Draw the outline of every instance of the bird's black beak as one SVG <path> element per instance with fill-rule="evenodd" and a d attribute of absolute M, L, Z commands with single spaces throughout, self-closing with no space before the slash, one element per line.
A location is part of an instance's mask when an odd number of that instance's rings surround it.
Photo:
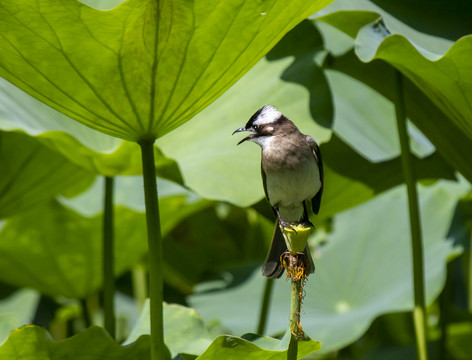
<path fill-rule="evenodd" d="M 237 144 L 238 145 L 244 142 L 253 138 L 254 136 L 254 134 L 252 134 L 248 136 L 239 141 Z M 235 135 L 233 134 L 241 132 L 246 131 L 251 131 L 251 130 L 244 128 L 246 127 L 242 127 L 234 131 L 232 135 Z"/>
<path fill-rule="evenodd" d="M 233 136 L 236 132 L 237 133 L 244 131 L 247 131 L 245 127 L 242 127 L 238 129 L 233 132 L 232 134 Z"/>

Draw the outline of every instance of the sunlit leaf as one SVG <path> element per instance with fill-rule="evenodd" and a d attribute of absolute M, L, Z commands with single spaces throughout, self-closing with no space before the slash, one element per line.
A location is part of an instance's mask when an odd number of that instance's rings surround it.
<path fill-rule="evenodd" d="M 178 305 L 172 305 L 164 304 L 164 316 L 165 342 L 171 352 L 173 359 L 178 353 L 195 354 L 201 354 L 211 344 L 212 340 L 203 322 L 198 314 L 193 309 Z M 149 302 L 147 301 L 144 306 L 140 317 L 137 324 L 125 342 L 125 344 L 131 344 L 142 335 L 150 334 L 150 323 Z"/>
<path fill-rule="evenodd" d="M 73 195 L 87 188 L 93 180 L 93 175 L 83 170 L 69 161 L 61 155 L 51 150 L 34 139 L 22 134 L 1 132 L 0 134 L 0 218 L 4 218 L 21 212 L 44 202 L 60 194 Z"/>
<path fill-rule="evenodd" d="M 230 2 L 169 0 L 157 2 L 153 0 L 129 0 L 108 11 L 99 11 L 74 0 L 42 0 L 38 2 L 7 0 L 0 4 L 0 46 L 3 50 L 0 55 L 0 75 L 40 100 L 71 117 L 97 130 L 131 141 L 160 137 L 188 120 L 214 100 L 258 61 L 285 33 L 306 17 L 328 4 L 332 0 L 318 0 L 313 2 L 272 0 L 261 2 L 239 0 Z"/>
<path fill-rule="evenodd" d="M 241 338 L 233 336 L 225 335 L 219 336 L 202 355 L 197 358 L 200 360 L 220 359 L 237 360 L 242 358 L 252 360 L 283 360 L 287 359 L 287 352 L 290 335 L 288 330 L 283 339 L 279 340 L 259 336 L 252 334 L 245 335 Z M 318 341 L 310 340 L 298 342 L 298 349 L 297 360 L 305 356 L 317 351 L 322 347 Z M 254 342 L 243 339 L 246 337 L 251 338 Z"/>
<path fill-rule="evenodd" d="M 23 289 L 18 291 L 6 298 L 0 300 L 0 344 L 4 342 L 7 338 L 12 329 L 19 327 L 31 322 L 37 307 L 39 298 L 39 294 L 35 291 L 28 289 Z"/>
<path fill-rule="evenodd" d="M 40 327 L 34 326 L 25 326 L 21 328 L 13 331 L 8 339 L 0 348 L 0 358 L 12 360 L 58 360 L 69 359 L 98 360 L 103 359 L 105 353 L 108 360 L 130 360 L 141 359 L 145 360 L 150 358 L 149 344 L 149 337 L 143 337 L 137 340 L 134 344 L 124 347 L 117 344 L 108 334 L 104 329 L 97 327 L 92 327 L 75 336 L 59 342 L 54 341 L 46 330 Z"/>
<path fill-rule="evenodd" d="M 84 217 L 54 201 L 9 219 L 2 228 L 0 234 L 0 278 L 5 282 L 18 286 L 31 287 L 51 296 L 64 296 L 74 298 L 82 298 L 101 287 L 102 272 L 101 259 L 102 247 L 101 243 L 102 215 L 90 218 Z M 120 274 L 139 261 L 147 249 L 144 233 L 145 225 L 144 216 L 122 207 L 115 209 L 115 221 L 118 226 L 115 238 L 115 254 L 116 258 L 115 273 Z"/>
<path fill-rule="evenodd" d="M 134 143 L 121 140 L 91 129 L 62 114 L 30 96 L 0 77 L 0 129 L 6 131 L 15 131 L 22 132 L 35 137 L 39 142 L 60 153 L 78 166 L 95 173 L 107 176 L 141 174 L 141 158 L 139 146 Z M 177 182 L 183 182 L 177 165 L 156 148 L 156 170 L 159 176 L 171 179 Z"/>

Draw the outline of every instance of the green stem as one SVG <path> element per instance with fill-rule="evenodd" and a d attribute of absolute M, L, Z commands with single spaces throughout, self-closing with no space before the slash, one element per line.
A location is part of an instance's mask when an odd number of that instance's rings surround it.
<path fill-rule="evenodd" d="M 396 100 L 395 104 L 397 124 L 401 149 L 401 156 L 404 176 L 407 188 L 409 209 L 413 270 L 414 300 L 414 308 L 413 315 L 416 340 L 417 356 L 419 360 L 424 360 L 428 359 L 426 337 L 426 310 L 425 293 L 424 270 L 424 259 L 422 239 L 416 182 L 411 161 L 411 157 L 407 129 L 407 124 L 405 106 L 403 95 L 403 81 L 402 74 L 396 70 Z"/>
<path fill-rule="evenodd" d="M 292 290 L 291 295 L 291 308 L 290 317 L 289 328 L 291 332 L 291 336 L 288 350 L 287 355 L 287 360 L 296 360 L 298 353 L 298 343 L 299 339 L 303 337 L 303 333 L 301 329 L 300 322 L 300 317 L 303 287 L 302 286 L 302 280 L 294 281 L 292 278 L 291 286 Z"/>
<path fill-rule="evenodd" d="M 258 326 L 257 330 L 257 334 L 263 335 L 264 334 L 267 322 L 267 317 L 269 309 L 270 302 L 274 280 L 270 278 L 267 278 L 266 280 L 263 297 L 261 307 Z"/>
<path fill-rule="evenodd" d="M 472 230 L 471 230 L 469 247 L 468 266 L 468 309 L 469 313 L 472 313 Z"/>
<path fill-rule="evenodd" d="M 91 316 L 86 299 L 80 299 L 80 302 L 82 310 L 82 319 L 83 317 L 85 327 L 88 328 L 92 326 L 92 320 Z"/>
<path fill-rule="evenodd" d="M 114 278 L 114 222 L 113 205 L 114 177 L 105 177 L 103 229 L 103 290 L 104 312 L 104 322 L 105 328 L 111 336 L 113 338 L 115 338 L 115 332 L 116 324 L 114 306 L 115 285 Z"/>
<path fill-rule="evenodd" d="M 452 261 L 447 264 L 446 280 L 445 283 L 444 288 L 439 298 L 439 327 L 441 331 L 441 337 L 439 338 L 437 350 L 438 354 L 438 359 L 447 359 L 447 329 L 450 322 L 450 309 L 452 305 L 453 301 L 453 294 L 454 280 L 453 276 L 454 266 L 454 261 Z"/>
<path fill-rule="evenodd" d="M 151 346 L 151 360 L 167 360 L 171 358 L 169 352 L 164 343 L 163 314 L 163 259 L 162 240 L 159 211 L 157 184 L 155 172 L 154 147 L 153 146 L 154 140 L 144 140 L 139 143 L 141 147 L 142 157 L 145 203 L 149 257 L 149 285 L 150 307 L 150 324 Z"/>
<path fill-rule="evenodd" d="M 291 334 L 290 342 L 289 343 L 289 347 L 287 353 L 287 360 L 297 360 L 298 354 L 298 341 L 297 337 L 293 334 Z"/>

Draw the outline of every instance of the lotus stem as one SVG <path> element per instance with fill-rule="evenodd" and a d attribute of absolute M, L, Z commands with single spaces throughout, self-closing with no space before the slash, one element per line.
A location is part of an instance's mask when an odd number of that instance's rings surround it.
<path fill-rule="evenodd" d="M 103 228 L 103 292 L 104 314 L 104 322 L 105 328 L 113 339 L 115 338 L 116 332 L 116 323 L 114 307 L 115 284 L 114 279 L 114 221 L 113 204 L 114 178 L 105 176 L 104 201 Z"/>
<path fill-rule="evenodd" d="M 267 277 L 265 284 L 263 296 L 260 313 L 258 326 L 257 330 L 257 334 L 263 335 L 265 332 L 266 325 L 267 323 L 267 319 L 269 308 L 271 296 L 273 287 L 274 279 L 268 278 Z"/>
<path fill-rule="evenodd" d="M 420 360 L 428 360 L 426 333 L 426 309 L 425 292 L 424 269 L 424 258 L 421 229 L 416 181 L 411 160 L 411 155 L 407 130 L 407 123 L 405 105 L 403 94 L 403 78 L 400 72 L 396 70 L 396 80 L 395 84 L 396 98 L 395 103 L 396 117 L 401 150 L 401 155 L 403 171 L 407 189 L 409 209 L 413 270 L 414 304 L 413 316 L 416 339 L 417 358 Z"/>
<path fill-rule="evenodd" d="M 143 140 L 138 143 L 141 147 L 142 157 L 144 188 L 147 230 L 149 258 L 149 286 L 150 310 L 151 360 L 168 360 L 172 357 L 164 343 L 163 314 L 163 253 L 162 238 L 160 222 L 157 185 L 155 169 L 154 148 L 154 140 Z"/>

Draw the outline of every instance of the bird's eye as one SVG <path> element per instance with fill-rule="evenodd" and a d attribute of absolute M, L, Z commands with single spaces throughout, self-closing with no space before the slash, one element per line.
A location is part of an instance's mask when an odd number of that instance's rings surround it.
<path fill-rule="evenodd" d="M 254 130 L 257 130 L 259 127 L 259 125 L 255 124 L 253 126 Z"/>

